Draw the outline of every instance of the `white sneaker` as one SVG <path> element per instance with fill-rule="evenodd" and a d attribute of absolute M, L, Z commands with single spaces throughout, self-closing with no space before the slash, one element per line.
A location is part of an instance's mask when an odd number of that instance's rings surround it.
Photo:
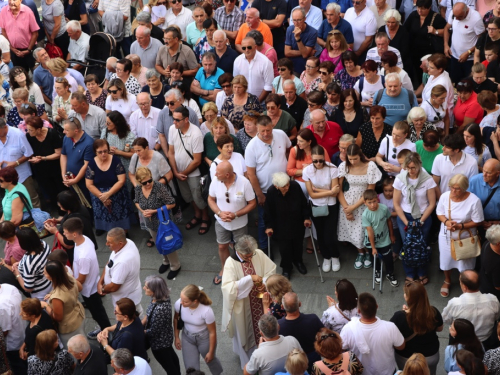
<path fill-rule="evenodd" d="M 328 272 L 330 271 L 331 267 L 331 263 L 330 259 L 324 259 L 322 268 L 323 272 L 327 273 Z"/>
<path fill-rule="evenodd" d="M 331 258 L 331 267 L 333 272 L 335 272 L 339 271 L 341 267 L 340 263 L 339 258 Z"/>

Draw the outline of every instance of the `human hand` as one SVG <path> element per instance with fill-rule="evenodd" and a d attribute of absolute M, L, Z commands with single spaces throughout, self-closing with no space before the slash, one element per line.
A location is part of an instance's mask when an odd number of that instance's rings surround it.
<path fill-rule="evenodd" d="M 252 281 L 253 281 L 255 285 L 256 284 L 262 283 L 262 277 L 258 275 L 251 275 Z"/>
<path fill-rule="evenodd" d="M 467 50 L 466 52 L 462 53 L 459 58 L 458 61 L 461 63 L 466 62 L 468 60 L 469 56 L 469 54 Z"/>
<path fill-rule="evenodd" d="M 44 227 L 49 233 L 54 234 L 57 232 L 57 227 L 51 223 L 47 222 L 45 224 L 44 222 Z"/>
<path fill-rule="evenodd" d="M 310 219 L 306 219 L 305 221 L 304 219 L 304 225 L 306 228 L 310 228 L 312 225 L 312 221 Z"/>
<path fill-rule="evenodd" d="M 206 363 L 210 363 L 214 358 L 214 353 L 212 352 L 208 352 L 204 359 Z"/>
<path fill-rule="evenodd" d="M 408 306 L 404 304 L 402 307 L 403 311 L 408 311 L 409 310 Z"/>
<path fill-rule="evenodd" d="M 349 205 L 349 206 L 343 208 L 344 212 L 347 216 L 347 214 L 352 214 L 353 210 L 352 206 Z"/>
<path fill-rule="evenodd" d="M 25 360 L 26 362 L 27 358 L 27 352 L 25 352 L 24 348 L 24 344 L 23 347 L 22 346 L 20 350 L 19 348 L 19 355 L 20 359 Z"/>
<path fill-rule="evenodd" d="M 273 229 L 271 228 L 269 228 L 265 230 L 265 232 L 269 238 L 270 237 L 273 235 Z"/>
<path fill-rule="evenodd" d="M 98 283 L 97 288 L 97 290 L 98 294 L 103 296 L 107 294 L 104 292 L 103 291 L 103 285 L 102 283 Z"/>
<path fill-rule="evenodd" d="M 326 299 L 329 307 L 335 306 L 336 302 L 334 298 L 330 296 L 326 296 Z"/>
<path fill-rule="evenodd" d="M 181 350 L 182 348 L 181 342 L 179 337 L 175 338 L 174 343 L 175 347 L 177 350 Z"/>
<path fill-rule="evenodd" d="M 432 26 L 427 26 L 428 33 L 431 34 L 435 34 L 435 33 L 437 30 Z"/>
<path fill-rule="evenodd" d="M 294 35 L 296 40 L 301 38 L 300 37 L 302 32 L 301 28 L 295 27 L 293 31 Z"/>
<path fill-rule="evenodd" d="M 165 22 L 165 18 L 163 17 L 161 17 L 157 19 L 157 22 L 159 22 L 159 24 L 163 24 Z"/>
<path fill-rule="evenodd" d="M 106 193 L 101 193 L 99 197 L 98 197 L 100 201 L 104 203 L 106 201 L 110 198 L 110 196 L 109 192 L 104 192 Z"/>
<path fill-rule="evenodd" d="M 446 57 L 451 58 L 451 50 L 449 46 L 447 45 L 445 45 L 444 48 L 444 53 Z"/>
<path fill-rule="evenodd" d="M 64 185 L 68 187 L 73 186 L 71 185 L 77 184 L 76 178 L 66 178 L 63 182 Z"/>
<path fill-rule="evenodd" d="M 261 193 L 257 195 L 258 203 L 260 206 L 264 206 L 266 200 L 266 196 L 262 193 Z"/>
<path fill-rule="evenodd" d="M 44 301 L 50 300 L 49 299 L 51 295 L 50 293 L 48 294 L 46 294 L 43 299 L 44 299 Z"/>
<path fill-rule="evenodd" d="M 378 253 L 376 249 L 377 248 L 372 248 L 372 254 L 374 257 L 378 255 Z"/>
<path fill-rule="evenodd" d="M 15 168 L 17 167 L 17 163 L 15 161 L 7 162 L 4 161 L 2 164 L 3 169 L 4 168 L 7 167 L 11 167 Z"/>
<path fill-rule="evenodd" d="M 39 156 L 35 156 L 31 158 L 28 161 L 33 164 L 36 164 L 40 162 L 41 161 L 41 157 Z"/>
<path fill-rule="evenodd" d="M 395 245 L 396 239 L 395 235 L 390 235 L 391 242 L 393 245 L 394 243 Z"/>
<path fill-rule="evenodd" d="M 179 173 L 177 173 L 176 176 L 179 180 L 184 181 L 188 180 L 187 179 L 187 175 Z"/>

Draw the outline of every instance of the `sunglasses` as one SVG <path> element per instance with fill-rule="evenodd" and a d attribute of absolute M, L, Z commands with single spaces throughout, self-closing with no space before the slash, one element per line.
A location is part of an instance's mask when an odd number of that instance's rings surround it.
<path fill-rule="evenodd" d="M 107 150 L 104 150 L 100 151 L 96 151 L 96 153 L 100 155 L 101 154 L 107 154 L 110 152 Z"/>
<path fill-rule="evenodd" d="M 67 81 L 66 78 L 62 77 L 58 77 L 54 80 L 56 81 L 54 82 L 61 83 L 65 81 Z"/>
<path fill-rule="evenodd" d="M 169 0 L 169 1 L 171 4 L 182 3 L 182 0 Z"/>
<path fill-rule="evenodd" d="M 229 192 L 226 191 L 225 194 L 227 204 L 228 203 L 230 203 L 229 196 Z"/>
<path fill-rule="evenodd" d="M 221 85 L 222 88 L 226 88 L 231 87 L 231 84 L 227 84 L 225 85 Z"/>
<path fill-rule="evenodd" d="M 111 94 L 115 94 L 119 91 L 121 91 L 119 89 L 113 90 L 109 90 L 108 88 L 108 92 L 113 93 Z"/>
<path fill-rule="evenodd" d="M 168 3 L 166 2 L 157 2 L 156 6 L 157 5 L 160 6 L 161 5 L 165 5 Z"/>
<path fill-rule="evenodd" d="M 185 118 L 186 120 L 186 117 L 182 117 L 184 118 L 178 119 L 173 118 L 173 121 L 176 122 L 180 122 L 184 120 Z"/>
<path fill-rule="evenodd" d="M 171 106 L 175 105 L 176 101 L 169 101 L 171 102 L 167 101 L 165 103 L 166 105 Z"/>
<path fill-rule="evenodd" d="M 282 67 L 278 68 L 279 71 L 282 72 L 288 70 L 286 67 Z"/>
<path fill-rule="evenodd" d="M 152 178 L 146 181 L 142 181 L 141 184 L 142 185 L 144 186 L 153 182 L 153 179 Z"/>
<path fill-rule="evenodd" d="M 397 151 L 397 148 L 393 148 L 392 151 L 393 153 L 392 158 L 395 159 L 397 158 L 397 153 L 396 155 Z"/>
<path fill-rule="evenodd" d="M 313 160 L 311 161 L 315 164 L 319 164 L 318 163 L 320 164 L 324 164 L 325 163 L 325 159 L 316 159 L 318 160 Z"/>
<path fill-rule="evenodd" d="M 321 76 L 322 75 L 326 75 L 325 76 L 329 74 L 329 73 L 324 71 L 320 71 Z"/>
<path fill-rule="evenodd" d="M 236 2 L 236 0 L 225 0 L 229 3 L 231 3 Z"/>
<path fill-rule="evenodd" d="M 246 49 L 251 50 L 252 50 L 253 47 L 251 46 L 244 46 L 242 47 L 241 47 L 243 51 L 248 50 Z"/>

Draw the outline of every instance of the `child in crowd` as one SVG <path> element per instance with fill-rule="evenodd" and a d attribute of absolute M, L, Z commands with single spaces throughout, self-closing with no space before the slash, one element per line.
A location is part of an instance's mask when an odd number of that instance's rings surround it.
<path fill-rule="evenodd" d="M 497 84 L 491 80 L 487 78 L 487 71 L 485 66 L 481 63 L 477 62 L 472 67 L 471 73 L 473 80 L 473 89 L 476 94 L 479 94 L 481 91 L 486 90 L 495 93 L 497 92 Z"/>
<path fill-rule="evenodd" d="M 408 149 L 402 149 L 397 155 L 397 160 L 401 168 L 403 169 L 404 162 L 407 156 L 412 153 L 412 151 Z"/>
<path fill-rule="evenodd" d="M 399 284 L 394 275 L 394 269 L 393 258 L 391 250 L 391 243 L 395 243 L 395 239 L 390 210 L 383 204 L 379 204 L 377 193 L 373 189 L 368 189 L 363 194 L 364 203 L 366 208 L 362 215 L 362 225 L 365 229 L 365 246 L 372 249 L 373 257 L 377 256 L 383 260 L 387 273 L 386 277 L 392 286 L 397 287 Z M 380 285 L 381 279 L 381 262 L 377 262 L 375 272 L 375 283 Z"/>
<path fill-rule="evenodd" d="M 486 44 L 485 49 L 485 59 L 482 63 L 486 68 L 490 62 L 498 59 L 499 47 L 498 45 L 492 42 Z"/>
<path fill-rule="evenodd" d="M 393 199 L 394 187 L 393 188 L 394 179 L 387 176 L 382 182 L 382 193 L 378 195 L 379 202 L 384 205 L 388 208 L 391 214 L 391 218 L 393 229 L 397 227 L 397 214 L 394 209 Z M 398 230 L 394 230 L 394 233 L 396 241 L 392 246 L 393 255 L 393 259 L 395 262 L 399 258 L 399 254 L 402 247 L 402 240 L 400 234 Z"/>

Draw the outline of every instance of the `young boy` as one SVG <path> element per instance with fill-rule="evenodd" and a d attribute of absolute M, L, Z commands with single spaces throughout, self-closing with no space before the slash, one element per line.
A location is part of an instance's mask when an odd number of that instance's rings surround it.
<path fill-rule="evenodd" d="M 394 178 L 385 178 L 382 182 L 382 186 L 383 192 L 378 195 L 379 202 L 384 205 L 388 208 L 391 215 L 391 219 L 393 227 L 394 234 L 396 241 L 392 246 L 393 256 L 393 260 L 395 261 L 399 258 L 399 254 L 402 247 L 402 240 L 398 230 L 397 223 L 397 214 L 394 208 L 393 200 L 394 186 L 393 188 Z"/>
<path fill-rule="evenodd" d="M 486 68 L 490 62 L 498 59 L 499 48 L 497 44 L 491 42 L 486 44 L 485 49 L 485 59 L 482 63 Z"/>
<path fill-rule="evenodd" d="M 387 273 L 386 278 L 394 288 L 400 285 L 394 275 L 394 270 L 393 259 L 391 249 L 391 243 L 395 242 L 394 234 L 390 210 L 383 204 L 379 204 L 376 192 L 371 189 L 367 189 L 363 194 L 364 203 L 366 208 L 362 215 L 362 226 L 366 229 L 365 246 L 372 249 L 373 257 L 378 256 L 382 257 Z M 381 262 L 377 262 L 377 266 L 375 272 L 375 283 L 380 285 L 381 279 L 380 271 L 381 267 Z"/>
<path fill-rule="evenodd" d="M 404 169 L 405 169 L 403 165 L 407 155 L 411 154 L 411 150 L 406 149 L 402 149 L 397 155 L 397 160 L 400 165 L 401 168 Z"/>

